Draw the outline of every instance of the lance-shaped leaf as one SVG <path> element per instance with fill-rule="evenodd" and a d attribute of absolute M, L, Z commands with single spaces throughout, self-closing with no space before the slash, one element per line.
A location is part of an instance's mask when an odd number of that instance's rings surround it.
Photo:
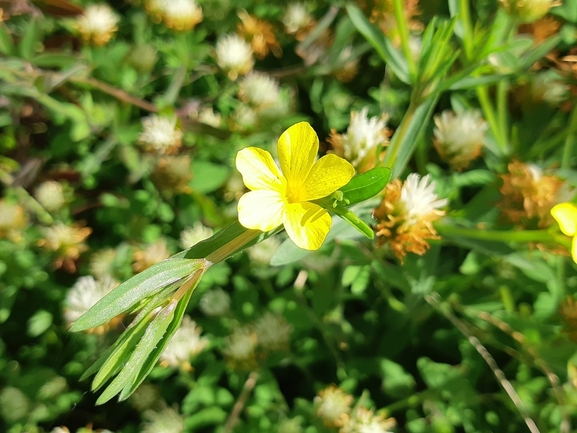
<path fill-rule="evenodd" d="M 178 300 L 173 300 L 161 310 L 150 323 L 141 339 L 120 372 L 100 396 L 95 404 L 103 404 L 119 393 L 126 387 L 131 385 L 138 373 L 150 354 L 157 346 L 158 342 L 162 339 L 166 332 L 174 317 L 175 310 L 178 304 Z"/>
<path fill-rule="evenodd" d="M 200 269 L 206 269 L 212 264 L 204 259 L 189 260 L 191 259 L 171 258 L 154 265 L 123 283 L 96 303 L 92 308 L 78 319 L 71 328 L 72 332 L 86 330 L 104 324 L 118 315 L 128 311 L 142 300 L 153 295 L 167 286 L 187 276 Z"/>

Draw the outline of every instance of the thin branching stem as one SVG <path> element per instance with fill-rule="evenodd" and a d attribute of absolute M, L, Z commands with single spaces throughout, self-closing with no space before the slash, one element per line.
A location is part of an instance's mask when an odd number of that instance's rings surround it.
<path fill-rule="evenodd" d="M 482 343 L 472 333 L 465 324 L 460 320 L 447 308 L 441 304 L 440 296 L 436 293 L 425 296 L 425 300 L 434 308 L 448 319 L 468 340 L 483 358 L 513 403 L 517 409 L 531 433 L 540 433 L 535 421 L 530 417 L 529 412 L 514 388 L 503 372 L 499 367 L 495 360 Z"/>
<path fill-rule="evenodd" d="M 240 415 L 245 406 L 248 399 L 258 380 L 259 376 L 258 371 L 252 371 L 249 375 L 243 386 L 243 388 L 237 400 L 234 405 L 232 410 L 227 420 L 223 429 L 223 433 L 230 433 L 233 429 L 238 421 Z"/>

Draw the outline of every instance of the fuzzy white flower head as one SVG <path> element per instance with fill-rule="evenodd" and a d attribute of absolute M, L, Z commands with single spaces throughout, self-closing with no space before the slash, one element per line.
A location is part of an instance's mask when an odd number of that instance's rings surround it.
<path fill-rule="evenodd" d="M 339 431 L 339 433 L 391 433 L 396 423 L 395 418 L 388 418 L 383 415 L 375 415 L 374 411 L 363 407 L 358 407 L 350 417 L 346 416 L 344 424 Z"/>
<path fill-rule="evenodd" d="M 98 280 L 91 276 L 84 276 L 79 278 L 67 293 L 65 301 L 64 317 L 67 323 L 71 325 L 81 316 L 93 306 L 102 298 L 120 284 L 109 276 L 103 278 Z"/>
<path fill-rule="evenodd" d="M 370 151 L 376 151 L 376 147 L 380 145 L 385 145 L 387 141 L 386 132 L 386 122 L 388 117 L 385 114 L 380 117 L 368 117 L 368 107 L 364 107 L 360 112 L 352 112 L 350 124 L 347 130 L 347 133 L 342 136 L 343 140 L 344 156 L 353 166 L 357 166 L 367 155 Z"/>
<path fill-rule="evenodd" d="M 167 27 L 177 30 L 190 30 L 197 24 L 202 21 L 203 17 L 202 9 L 195 0 L 151 0 L 147 6 L 149 10 L 165 23 Z"/>
<path fill-rule="evenodd" d="M 570 94 L 569 86 L 562 82 L 556 74 L 538 73 L 533 78 L 531 82 L 531 92 L 534 99 L 541 100 L 552 106 L 557 106 L 564 102 Z"/>
<path fill-rule="evenodd" d="M 251 71 L 254 65 L 253 52 L 250 44 L 236 34 L 229 34 L 219 38 L 216 45 L 216 51 L 217 63 L 228 75 L 231 80 L 235 80 L 239 75 L 243 75 Z"/>
<path fill-rule="evenodd" d="M 229 294 L 221 288 L 216 288 L 205 293 L 200 300 L 199 306 L 201 310 L 205 315 L 213 317 L 222 317 L 229 311 L 230 307 L 231 300 Z"/>
<path fill-rule="evenodd" d="M 239 81 L 239 90 L 238 94 L 240 99 L 248 103 L 257 109 L 262 110 L 275 104 L 280 97 L 280 94 L 278 82 L 266 73 L 252 71 Z"/>
<path fill-rule="evenodd" d="M 188 227 L 183 230 L 180 234 L 180 245 L 183 249 L 187 249 L 195 245 L 203 240 L 207 239 L 213 235 L 213 230 L 209 227 L 204 226 L 200 221 L 196 221 L 193 227 Z"/>
<path fill-rule="evenodd" d="M 410 225 L 422 218 L 437 212 L 438 209 L 447 205 L 448 199 L 439 199 L 435 192 L 436 184 L 434 181 L 430 181 L 430 174 L 420 178 L 420 174 L 410 173 L 402 187 L 399 201 L 399 205 L 402 209 L 406 217 L 407 223 Z"/>
<path fill-rule="evenodd" d="M 279 350 L 284 350 L 288 349 L 292 328 L 282 316 L 277 315 L 267 312 L 255 322 L 255 332 L 257 336 L 257 340 L 259 345 L 266 350 L 272 351 Z"/>
<path fill-rule="evenodd" d="M 49 212 L 53 212 L 59 210 L 65 203 L 64 191 L 61 183 L 51 180 L 41 183 L 35 190 L 34 196 L 39 203 Z"/>
<path fill-rule="evenodd" d="M 112 274 L 114 263 L 117 253 L 116 249 L 110 248 L 106 248 L 96 252 L 91 256 L 89 265 L 90 273 L 97 278 L 101 278 L 107 275 Z"/>
<path fill-rule="evenodd" d="M 218 128 L 222 126 L 222 117 L 220 113 L 216 112 L 210 107 L 204 107 L 197 113 L 196 117 L 198 121 L 211 126 Z"/>
<path fill-rule="evenodd" d="M 161 117 L 157 115 L 152 115 L 142 119 L 143 130 L 138 138 L 141 145 L 145 146 L 146 150 L 152 152 L 160 154 L 165 154 L 174 153 L 181 144 L 182 136 L 182 131 L 176 127 L 176 118 Z"/>
<path fill-rule="evenodd" d="M 110 40 L 117 29 L 117 25 L 120 19 L 107 4 L 92 4 L 87 6 L 82 15 L 77 20 L 76 26 L 82 37 L 85 42 L 91 42 L 99 46 L 104 45 Z"/>
<path fill-rule="evenodd" d="M 344 415 L 346 415 L 350 412 L 353 401 L 353 397 L 341 389 L 333 385 L 332 385 L 320 391 L 313 401 L 314 401 L 316 408 L 315 414 L 322 419 L 325 424 L 329 426 L 340 426 Z"/>
<path fill-rule="evenodd" d="M 183 418 L 177 411 L 168 407 L 160 411 L 147 410 L 143 413 L 143 417 L 148 421 L 143 424 L 141 431 L 143 433 L 182 433 L 185 431 Z"/>
<path fill-rule="evenodd" d="M 282 21 L 288 34 L 294 34 L 311 24 L 313 20 L 312 16 L 308 12 L 305 4 L 300 2 L 295 2 L 288 5 L 282 20 Z"/>
<path fill-rule="evenodd" d="M 226 346 L 223 350 L 224 355 L 231 359 L 234 362 L 240 363 L 249 361 L 253 358 L 257 343 L 257 339 L 256 335 L 250 327 L 245 326 L 235 328 L 232 334 L 225 338 L 225 342 Z"/>
<path fill-rule="evenodd" d="M 179 328 L 171 339 L 160 358 L 161 364 L 179 368 L 190 369 L 189 360 L 203 351 L 209 343 L 208 339 L 200 336 L 202 330 L 189 316 L 185 316 Z"/>
<path fill-rule="evenodd" d="M 485 134 L 488 128 L 487 122 L 483 119 L 479 110 L 468 110 L 458 114 L 446 109 L 441 115 L 435 116 L 434 121 L 436 126 L 434 130 L 435 141 L 435 145 L 440 155 L 456 168 L 461 169 L 467 167 L 471 161 L 480 155 L 485 139 Z"/>
<path fill-rule="evenodd" d="M 136 272 L 140 272 L 163 260 L 167 259 L 171 254 L 167 246 L 166 240 L 161 238 L 146 247 L 145 249 L 134 252 L 133 257 L 135 261 L 133 268 Z"/>
<path fill-rule="evenodd" d="M 246 250 L 249 257 L 251 261 L 259 265 L 268 266 L 275 252 L 282 242 L 276 237 L 270 237 L 264 241 L 257 244 L 251 247 Z"/>

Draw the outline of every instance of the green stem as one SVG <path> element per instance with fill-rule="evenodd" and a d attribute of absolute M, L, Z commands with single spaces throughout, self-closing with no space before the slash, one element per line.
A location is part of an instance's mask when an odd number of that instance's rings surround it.
<path fill-rule="evenodd" d="M 495 111 L 493 105 L 490 100 L 488 90 L 486 86 L 480 86 L 476 88 L 477 96 L 483 112 L 485 118 L 489 124 L 492 133 L 503 155 L 507 155 L 506 144 L 501 136 L 499 125 Z"/>
<path fill-rule="evenodd" d="M 248 229 L 242 233 L 211 253 L 206 257 L 206 260 L 213 263 L 218 263 L 224 260 L 234 254 L 239 250 L 262 234 L 263 232 L 256 230 L 250 230 Z"/>
<path fill-rule="evenodd" d="M 394 9 L 396 21 L 401 41 L 401 46 L 409 67 L 409 74 L 413 83 L 415 82 L 417 75 L 417 66 L 411 53 L 409 41 L 409 32 L 404 11 L 404 0 L 394 0 Z"/>
<path fill-rule="evenodd" d="M 512 242 L 548 242 L 556 240 L 556 236 L 547 230 L 535 230 L 513 231 L 504 231 L 477 229 L 458 227 L 453 225 L 440 223 L 435 225 L 435 227 L 441 235 L 458 236 L 472 238 L 487 241 Z"/>
<path fill-rule="evenodd" d="M 460 10 L 460 17 L 464 32 L 462 40 L 463 45 L 466 59 L 470 61 L 472 57 L 473 45 L 473 35 L 470 12 L 469 5 L 469 0 L 459 0 Z"/>
<path fill-rule="evenodd" d="M 505 151 L 506 150 L 508 154 L 508 101 L 507 99 L 509 86 L 507 80 L 500 80 L 497 85 L 497 105 L 498 127 L 500 131 L 500 135 L 504 142 Z"/>
<path fill-rule="evenodd" d="M 563 169 L 571 169 L 571 159 L 575 145 L 577 142 L 577 104 L 573 109 L 571 113 L 567 135 L 564 146 L 563 151 L 561 165 Z"/>

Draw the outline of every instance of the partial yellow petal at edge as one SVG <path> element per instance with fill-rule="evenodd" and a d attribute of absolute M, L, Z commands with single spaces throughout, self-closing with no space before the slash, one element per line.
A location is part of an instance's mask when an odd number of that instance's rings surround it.
<path fill-rule="evenodd" d="M 568 236 L 574 236 L 577 232 L 577 206 L 571 203 L 566 202 L 555 205 L 551 210 L 551 214 L 559 224 L 561 230 L 564 234 Z"/>
<path fill-rule="evenodd" d="M 577 263 L 577 236 L 574 236 L 572 240 L 572 245 L 571 250 L 572 258 L 575 263 Z"/>
<path fill-rule="evenodd" d="M 346 160 L 334 154 L 330 154 L 322 157 L 315 163 L 308 176 L 303 187 L 307 194 L 302 199 L 307 201 L 316 200 L 327 196 L 348 183 L 354 175 L 355 171 L 354 167 Z"/>
<path fill-rule="evenodd" d="M 283 188 L 286 181 L 280 172 L 269 151 L 254 147 L 248 147 L 238 152 L 236 158 L 236 166 L 238 170 L 242 175 L 244 184 L 251 190 L 269 190 L 273 189 L 277 190 Z"/>
<path fill-rule="evenodd" d="M 264 231 L 270 231 L 283 223 L 283 219 L 285 203 L 278 192 L 269 190 L 257 191 L 251 191 L 243 195 L 238 202 L 238 217 L 240 224 L 246 228 Z"/>
<path fill-rule="evenodd" d="M 319 141 L 316 133 L 309 123 L 305 122 L 299 122 L 283 132 L 278 141 L 278 156 L 282 172 L 290 184 L 297 188 L 304 182 L 314 164 L 319 148 Z"/>
<path fill-rule="evenodd" d="M 284 219 L 285 230 L 290 238 L 298 247 L 308 250 L 316 250 L 321 247 L 330 229 L 332 220 L 330 216 L 326 210 L 315 204 L 307 202 L 295 203 L 286 205 L 286 211 Z"/>

